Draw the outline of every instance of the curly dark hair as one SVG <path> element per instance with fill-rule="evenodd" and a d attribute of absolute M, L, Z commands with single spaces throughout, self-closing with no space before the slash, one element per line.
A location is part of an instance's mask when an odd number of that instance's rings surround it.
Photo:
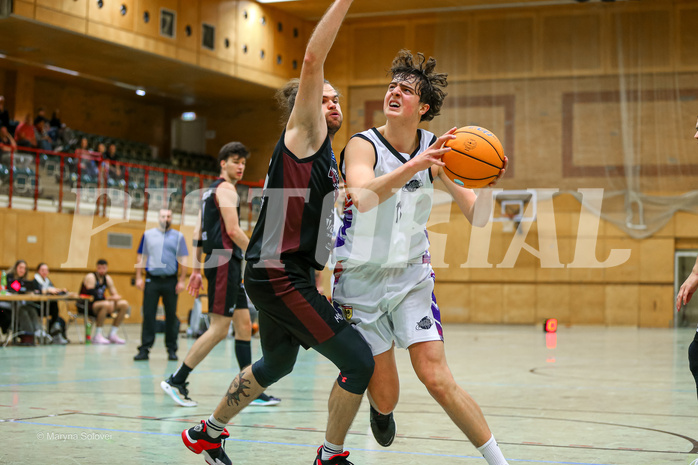
<path fill-rule="evenodd" d="M 277 90 L 275 97 L 278 105 L 282 111 L 281 122 L 283 126 L 288 122 L 295 103 L 300 83 L 300 78 L 294 78 L 287 82 L 281 89 Z M 324 83 L 332 86 L 340 97 L 341 95 L 337 89 L 325 78 Z"/>
<path fill-rule="evenodd" d="M 417 53 L 415 63 L 415 56 L 408 50 L 402 48 L 394 59 L 392 63 L 390 71 L 393 79 L 398 78 L 412 78 L 409 80 L 415 80 L 417 84 L 417 92 L 420 97 L 420 102 L 429 105 L 429 110 L 421 117 L 420 121 L 430 121 L 439 114 L 444 100 L 447 94 L 442 90 L 448 85 L 447 78 L 447 73 L 435 73 L 436 61 L 433 57 L 426 58 L 421 52 Z"/>

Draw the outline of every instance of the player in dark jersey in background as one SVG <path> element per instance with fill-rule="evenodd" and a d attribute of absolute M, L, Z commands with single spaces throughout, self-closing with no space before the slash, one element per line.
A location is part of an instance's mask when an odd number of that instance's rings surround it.
<path fill-rule="evenodd" d="M 266 388 L 292 371 L 300 346 L 313 348 L 333 362 L 341 371 L 330 394 L 329 415 L 324 445 L 319 448 L 313 465 L 350 464 L 343 448 L 345 437 L 357 411 L 373 371 L 373 361 L 370 349 L 363 339 L 313 286 L 310 279 L 311 268 L 322 269 L 329 255 L 333 221 L 333 206 L 339 179 L 331 141 L 343 121 L 336 90 L 324 80 L 324 63 L 352 0 L 335 0 L 317 26 L 308 43 L 300 79 L 289 83 L 279 94 L 290 112 L 285 129 L 273 153 L 265 185 L 262 208 L 246 256 L 245 285 L 249 296 L 258 310 L 263 357 L 237 375 L 211 417 L 181 434 L 189 450 L 205 454 L 208 463 L 232 463 L 221 447 L 222 440 L 230 436 L 224 426 Z"/>
<path fill-rule="evenodd" d="M 202 204 L 194 234 L 195 261 L 188 285 L 189 294 L 197 297 L 202 286 L 202 281 L 200 268 L 202 252 L 207 254 L 204 269 L 208 284 L 208 299 L 210 324 L 206 332 L 195 341 L 179 369 L 162 383 L 161 387 L 178 405 L 192 408 L 198 404 L 188 397 L 187 378 L 189 374 L 227 334 L 232 320 L 235 331 L 235 353 L 241 370 L 251 364 L 251 322 L 246 295 L 241 283 L 243 254 L 250 242 L 239 225 L 239 200 L 235 185 L 243 176 L 246 162 L 249 155 L 248 149 L 241 142 L 230 142 L 222 147 L 219 153 L 220 177 L 210 185 L 202 197 Z M 253 401 L 257 405 L 275 405 L 279 403 L 279 399 L 263 394 Z"/>
<path fill-rule="evenodd" d="M 81 285 L 80 294 L 93 296 L 93 301 L 89 303 L 88 312 L 96 321 L 96 327 L 94 337 L 92 337 L 92 343 L 97 344 L 125 344 L 124 340 L 118 337 L 117 332 L 118 328 L 125 317 L 129 307 L 129 303 L 119 295 L 111 277 L 107 274 L 108 264 L 105 259 L 98 259 L 96 267 L 96 272 L 88 273 L 84 278 Z M 115 313 L 117 313 L 112 326 L 109 336 L 104 336 L 102 329 L 105 319 Z M 79 302 L 78 309 L 83 311 L 82 302 Z M 105 295 L 108 289 L 109 295 Z"/>

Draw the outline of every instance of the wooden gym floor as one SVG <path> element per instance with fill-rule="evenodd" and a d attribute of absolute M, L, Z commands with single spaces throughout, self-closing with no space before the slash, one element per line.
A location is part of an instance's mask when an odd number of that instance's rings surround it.
<path fill-rule="evenodd" d="M 523 326 L 446 325 L 446 352 L 455 378 L 479 403 L 510 464 L 638 465 L 689 464 L 698 459 L 698 401 L 686 354 L 695 329 L 652 329 L 585 327 L 560 328 L 557 334 L 546 336 L 539 327 Z M 125 346 L 82 346 L 10 347 L 0 350 L 0 463 L 97 464 L 130 463 L 205 463 L 182 445 L 179 432 L 208 417 L 238 370 L 230 338 L 219 345 L 190 376 L 191 397 L 200 403 L 195 409 L 178 407 L 159 389 L 159 382 L 179 365 L 167 361 L 161 334 L 148 362 L 133 362 L 141 326 L 125 325 L 130 338 Z M 277 407 L 251 407 L 234 419 L 226 449 L 234 463 L 311 464 L 324 437 L 327 397 L 337 369 L 313 351 L 302 352 L 293 373 L 268 390 L 283 401 Z M 382 448 L 373 441 L 368 424 L 368 405 L 365 399 L 346 442 L 354 464 L 486 464 L 479 454 L 430 397 L 413 373 L 405 350 L 397 352 L 402 391 L 396 414 L 398 436 L 391 448 Z M 181 338 L 179 354 L 181 361 L 193 340 Z M 253 360 L 260 355 L 258 339 L 253 339 Z"/>

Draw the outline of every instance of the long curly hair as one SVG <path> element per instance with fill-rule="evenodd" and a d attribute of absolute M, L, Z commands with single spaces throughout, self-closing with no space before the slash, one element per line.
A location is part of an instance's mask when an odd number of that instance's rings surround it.
<path fill-rule="evenodd" d="M 401 49 L 393 60 L 390 71 L 393 79 L 398 78 L 412 78 L 408 80 L 416 80 L 417 84 L 417 92 L 420 97 L 420 102 L 429 105 L 429 110 L 421 117 L 420 121 L 430 121 L 439 114 L 444 100 L 447 94 L 442 89 L 448 86 L 447 77 L 447 73 L 435 73 L 436 61 L 433 57 L 426 58 L 420 51 L 414 56 L 409 50 Z"/>

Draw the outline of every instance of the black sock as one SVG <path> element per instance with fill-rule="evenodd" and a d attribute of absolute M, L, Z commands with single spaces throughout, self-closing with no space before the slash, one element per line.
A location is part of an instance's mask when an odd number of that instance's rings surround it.
<path fill-rule="evenodd" d="M 189 374 L 193 369 L 189 367 L 183 362 L 182 365 L 178 369 L 172 376 L 172 382 L 175 384 L 183 384 L 186 380 Z"/>
<path fill-rule="evenodd" d="M 235 352 L 238 363 L 241 370 L 251 364 L 251 341 L 236 340 L 235 341 Z"/>

